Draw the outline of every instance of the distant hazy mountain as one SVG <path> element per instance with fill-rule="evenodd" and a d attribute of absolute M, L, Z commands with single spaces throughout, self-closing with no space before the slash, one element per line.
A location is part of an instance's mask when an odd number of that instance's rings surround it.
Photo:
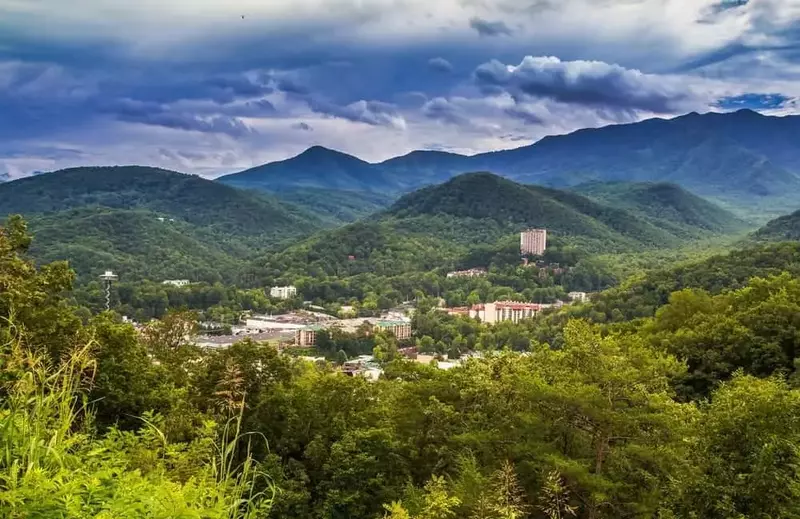
<path fill-rule="evenodd" d="M 281 242 L 306 235 L 324 226 L 322 221 L 298 208 L 266 194 L 243 191 L 195 176 L 159 169 L 133 166 L 102 168 L 74 168 L 26 178 L 0 184 L 0 219 L 8 214 L 21 213 L 28 219 L 35 236 L 33 252 L 37 260 L 69 259 L 81 276 L 94 275 L 99 269 L 111 268 L 128 277 L 181 277 L 206 280 L 231 279 L 236 273 L 238 262 L 260 250 L 278 247 Z"/>
<path fill-rule="evenodd" d="M 347 190 L 397 190 L 400 186 L 378 167 L 350 155 L 315 145 L 299 155 L 289 159 L 252 168 L 242 172 L 224 176 L 217 179 L 219 182 L 233 186 L 274 191 L 291 188 L 325 188 Z"/>
<path fill-rule="evenodd" d="M 324 188 L 400 192 L 444 181 L 460 173 L 475 171 L 490 171 L 520 182 L 563 188 L 593 181 L 666 182 L 677 184 L 698 194 L 734 201 L 744 205 L 771 200 L 783 200 L 786 207 L 800 200 L 800 150 L 794 141 L 800 133 L 800 116 L 768 117 L 747 109 L 731 113 L 690 114 L 672 119 L 652 119 L 636 123 L 580 130 L 567 135 L 547 137 L 534 144 L 515 149 L 468 156 L 436 151 L 418 151 L 377 164 L 370 164 L 348 155 L 318 147 L 312 148 L 296 157 L 223 177 L 220 181 L 235 185 L 277 191 L 292 186 L 310 186 Z"/>

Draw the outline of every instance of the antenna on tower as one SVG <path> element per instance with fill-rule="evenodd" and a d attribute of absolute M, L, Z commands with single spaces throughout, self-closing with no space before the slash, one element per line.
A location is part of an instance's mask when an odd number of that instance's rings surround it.
<path fill-rule="evenodd" d="M 106 304 L 106 311 L 110 310 L 110 291 L 112 282 L 117 280 L 119 277 L 110 270 L 106 270 L 105 273 L 100 276 L 100 278 L 104 283 L 105 288 Z"/>

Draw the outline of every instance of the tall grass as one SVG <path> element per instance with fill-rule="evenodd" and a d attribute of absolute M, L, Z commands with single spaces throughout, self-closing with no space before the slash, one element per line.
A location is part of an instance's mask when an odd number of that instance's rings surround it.
<path fill-rule="evenodd" d="M 270 480 L 251 456 L 251 445 L 256 436 L 241 434 L 241 414 L 225 423 L 219 438 L 210 444 L 210 456 L 195 460 L 193 456 L 204 449 L 169 444 L 151 420 L 147 422 L 162 444 L 151 467 L 137 468 L 130 454 L 132 445 L 141 450 L 151 449 L 147 434 L 113 431 L 102 437 L 94 432 L 91 408 L 87 395 L 94 377 L 96 365 L 91 354 L 93 344 L 88 344 L 72 352 L 55 366 L 41 356 L 25 348 L 23 335 L 10 322 L 1 327 L 9 339 L 0 352 L 5 383 L 0 403 L 0 516 L 10 519 L 34 517 L 45 519 L 85 518 L 118 519 L 145 517 L 157 519 L 253 519 L 267 516 L 276 492 Z M 169 471 L 173 461 L 182 456 L 193 468 L 185 481 Z"/>

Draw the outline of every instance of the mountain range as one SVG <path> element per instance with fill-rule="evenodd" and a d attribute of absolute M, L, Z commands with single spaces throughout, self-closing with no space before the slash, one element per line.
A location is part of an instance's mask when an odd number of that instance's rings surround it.
<path fill-rule="evenodd" d="M 443 268 L 483 266 L 500 256 L 515 264 L 519 261 L 519 231 L 529 227 L 548 228 L 548 240 L 554 249 L 577 248 L 585 252 L 617 252 L 661 248 L 680 245 L 687 239 L 709 237 L 719 232 L 733 232 L 745 225 L 732 214 L 676 186 L 615 186 L 608 190 L 632 209 L 628 210 L 599 202 L 577 193 L 538 186 L 520 184 L 490 173 L 470 173 L 457 176 L 442 184 L 426 187 L 403 196 L 388 208 L 370 218 L 332 230 L 326 230 L 267 257 L 261 262 L 258 277 L 290 281 L 304 276 L 321 277 L 329 276 L 344 277 L 367 273 L 392 276 Z M 684 207 L 694 207 L 688 221 L 678 210 Z M 670 196 L 656 197 L 662 188 L 669 192 Z M 642 205 L 648 205 L 653 214 L 647 217 Z M 652 192 L 652 199 L 648 202 L 646 194 Z"/>
<path fill-rule="evenodd" d="M 588 194 L 518 183 L 490 173 L 462 174 L 441 184 L 418 189 L 395 200 L 377 193 L 304 187 L 273 193 L 243 190 L 194 176 L 161 169 L 141 167 L 75 168 L 0 184 L 0 214 L 23 213 L 35 235 L 33 256 L 42 261 L 69 259 L 83 281 L 90 280 L 105 269 L 119 270 L 129 279 L 187 278 L 194 280 L 252 283 L 257 278 L 261 281 L 292 273 L 299 275 L 345 275 L 367 272 L 388 274 L 461 265 L 469 254 L 504 250 L 518 259 L 516 233 L 527 226 L 547 227 L 555 244 L 572 244 L 586 251 L 612 252 L 667 247 L 721 233 L 733 232 L 745 225 L 732 214 L 674 185 L 617 183 L 582 186 Z"/>
<path fill-rule="evenodd" d="M 581 130 L 565 135 L 547 137 L 529 146 L 468 156 L 438 151 L 417 151 L 373 165 L 344 153 L 316 146 L 295 157 L 221 177 L 217 181 L 235 186 L 273 191 L 283 191 L 302 187 L 400 193 L 444 181 L 463 172 L 490 171 L 519 182 L 564 188 L 592 182 L 664 182 L 676 184 L 697 194 L 717 200 L 732 207 L 759 209 L 751 212 L 765 220 L 770 216 L 796 209 L 800 202 L 800 152 L 795 143 L 796 135 L 800 135 L 800 116 L 772 117 L 749 110 L 725 113 L 690 114 L 672 119 L 651 119 L 636 123 Z"/>

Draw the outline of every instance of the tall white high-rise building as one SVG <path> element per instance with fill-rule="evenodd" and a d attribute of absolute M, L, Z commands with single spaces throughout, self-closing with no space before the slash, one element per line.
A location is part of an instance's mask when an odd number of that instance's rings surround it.
<path fill-rule="evenodd" d="M 546 249 L 547 233 L 546 229 L 530 229 L 520 233 L 520 251 L 522 255 L 542 255 Z"/>

